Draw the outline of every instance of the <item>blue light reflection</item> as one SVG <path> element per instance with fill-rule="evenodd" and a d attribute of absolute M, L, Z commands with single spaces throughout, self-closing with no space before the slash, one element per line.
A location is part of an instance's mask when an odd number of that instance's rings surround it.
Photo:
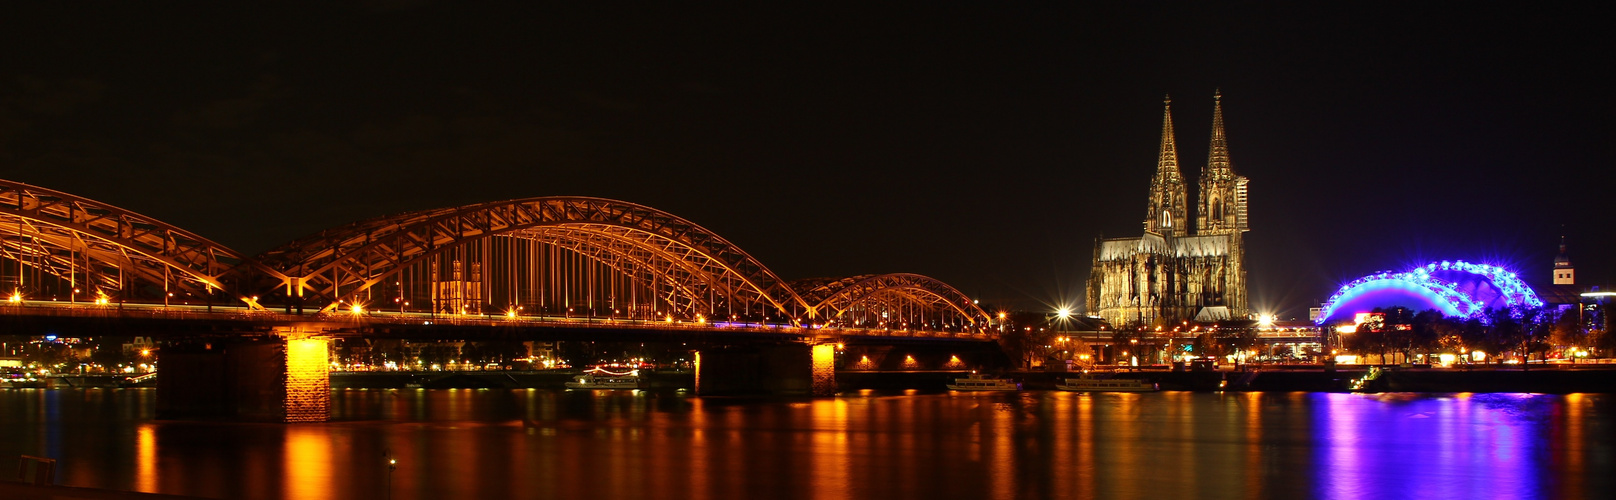
<path fill-rule="evenodd" d="M 1374 395 L 1323 393 L 1310 395 L 1322 410 L 1314 414 L 1317 439 L 1315 447 L 1317 497 L 1338 499 L 1401 498 L 1540 498 L 1550 494 L 1532 474 L 1545 468 L 1551 451 L 1545 443 L 1546 423 L 1521 409 L 1551 400 L 1557 396 L 1501 394 L 1459 394 L 1435 396 L 1404 394 Z"/>

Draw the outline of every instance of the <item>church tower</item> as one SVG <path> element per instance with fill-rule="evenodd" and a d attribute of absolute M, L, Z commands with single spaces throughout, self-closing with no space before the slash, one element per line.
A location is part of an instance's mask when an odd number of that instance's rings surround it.
<path fill-rule="evenodd" d="M 1201 172 L 1198 192 L 1197 235 L 1230 234 L 1249 231 L 1247 220 L 1247 178 L 1234 174 L 1231 165 L 1221 109 L 1221 91 L 1216 91 L 1214 97 L 1215 103 L 1211 141 L 1207 166 Z"/>
<path fill-rule="evenodd" d="M 1567 249 L 1564 235 L 1559 247 L 1559 252 L 1554 261 L 1554 275 L 1553 284 L 1558 285 L 1575 285 L 1574 268 L 1567 254 Z"/>
<path fill-rule="evenodd" d="M 1188 213 L 1186 187 L 1178 166 L 1169 95 L 1164 101 L 1164 119 L 1158 168 L 1151 182 L 1147 215 L 1144 225 L 1145 231 L 1159 235 L 1181 237 L 1188 234 L 1187 221 Z"/>

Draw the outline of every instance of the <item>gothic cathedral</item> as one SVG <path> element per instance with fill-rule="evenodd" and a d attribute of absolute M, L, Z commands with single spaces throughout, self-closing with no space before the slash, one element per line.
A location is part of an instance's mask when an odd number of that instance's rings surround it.
<path fill-rule="evenodd" d="M 1235 174 L 1230 163 L 1221 110 L 1221 93 L 1216 93 L 1209 161 L 1200 173 L 1197 194 L 1194 235 L 1190 231 L 1189 195 L 1178 166 L 1170 102 L 1166 102 L 1158 165 L 1150 187 L 1143 237 L 1097 240 L 1087 291 L 1087 303 L 1091 315 L 1100 316 L 1114 326 L 1179 324 L 1182 320 L 1206 322 L 1249 317 L 1242 233 L 1248 231 L 1247 178 Z"/>

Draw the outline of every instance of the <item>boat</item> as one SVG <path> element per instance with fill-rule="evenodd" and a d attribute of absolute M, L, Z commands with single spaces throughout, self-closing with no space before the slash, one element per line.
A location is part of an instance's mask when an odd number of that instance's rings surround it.
<path fill-rule="evenodd" d="M 1062 380 L 1054 387 L 1058 390 L 1084 392 L 1154 392 L 1160 390 L 1156 383 L 1140 379 L 1102 378 L 1095 375 L 1085 373 L 1076 378 L 1068 378 Z"/>
<path fill-rule="evenodd" d="M 946 385 L 949 389 L 960 391 L 1015 391 L 1020 390 L 1020 384 L 1008 379 L 1000 378 L 978 373 L 973 373 L 964 378 L 956 379 L 954 383 Z"/>
<path fill-rule="evenodd" d="M 46 388 L 50 385 L 47 380 L 35 378 L 32 373 L 17 371 L 7 371 L 0 374 L 0 388 Z"/>
<path fill-rule="evenodd" d="M 565 382 L 565 386 L 569 389 L 591 390 L 596 389 L 640 389 L 642 382 L 638 375 L 638 370 L 621 373 L 614 373 L 601 368 L 595 368 L 574 377 L 572 381 Z"/>

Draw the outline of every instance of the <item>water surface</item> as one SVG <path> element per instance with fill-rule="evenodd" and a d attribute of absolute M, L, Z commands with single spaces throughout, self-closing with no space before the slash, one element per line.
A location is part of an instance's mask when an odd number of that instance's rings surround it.
<path fill-rule="evenodd" d="M 1616 405 L 1610 395 L 1237 393 L 1078 394 L 1059 392 L 989 393 L 847 393 L 833 399 L 798 400 L 697 398 L 676 392 L 503 390 L 339 390 L 333 392 L 333 423 L 269 424 L 153 420 L 154 394 L 150 389 L 0 390 L 0 458 L 27 454 L 57 458 L 61 484 L 222 498 L 309 499 L 389 498 L 402 499 L 469 498 L 917 499 L 962 498 L 1609 498 L 1616 493 Z M 387 456 L 397 458 L 397 468 L 389 473 Z"/>

